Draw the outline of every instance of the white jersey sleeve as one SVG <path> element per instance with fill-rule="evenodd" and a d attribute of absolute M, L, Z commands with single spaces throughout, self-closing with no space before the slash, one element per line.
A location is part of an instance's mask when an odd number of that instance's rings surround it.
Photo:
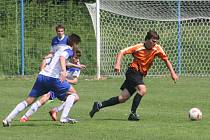
<path fill-rule="evenodd" d="M 65 57 L 65 59 L 68 59 L 69 57 L 73 57 L 73 51 L 71 47 L 66 45 L 66 46 L 61 47 L 57 50 L 52 58 L 50 63 L 47 64 L 49 65 L 46 65 L 45 69 L 40 72 L 39 74 L 55 78 L 59 78 L 60 72 L 61 72 L 60 57 L 61 56 Z"/>

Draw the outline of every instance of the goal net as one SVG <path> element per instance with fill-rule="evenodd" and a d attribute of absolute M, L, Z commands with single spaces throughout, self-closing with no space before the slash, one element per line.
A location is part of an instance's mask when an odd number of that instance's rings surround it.
<path fill-rule="evenodd" d="M 182 76 L 209 76 L 210 72 L 210 1 L 205 1 L 197 0 L 191 1 L 187 0 L 183 1 L 171 1 L 149 0 L 145 1 L 131 0 L 98 0 L 100 7 L 100 59 L 96 61 L 100 61 L 100 76 L 114 76 L 114 64 L 116 55 L 121 49 L 143 41 L 146 34 L 150 29 L 156 30 L 160 36 L 159 44 L 163 47 L 164 51 L 168 54 L 170 62 L 171 61 L 176 72 Z M 157 58 L 156 58 L 151 68 L 148 73 L 149 76 L 161 76 L 168 75 L 169 72 L 164 62 Z M 94 29 L 96 29 L 96 4 L 86 4 L 92 18 Z M 127 55 L 123 58 L 121 66 L 122 67 L 121 76 L 125 72 L 128 64 L 132 60 L 132 56 Z"/>

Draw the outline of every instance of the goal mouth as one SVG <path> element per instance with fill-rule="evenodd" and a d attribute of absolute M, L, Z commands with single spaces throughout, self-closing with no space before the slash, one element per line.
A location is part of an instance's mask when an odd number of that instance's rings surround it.
<path fill-rule="evenodd" d="M 128 47 L 134 44 L 144 41 L 144 38 L 148 30 L 153 29 L 157 31 L 160 36 L 159 44 L 163 47 L 164 51 L 168 54 L 169 60 L 171 61 L 176 72 L 183 76 L 210 76 L 210 54 L 209 56 L 210 48 L 209 46 L 210 42 L 210 12 L 209 14 L 210 1 L 203 1 L 199 0 L 195 1 L 184 0 L 176 1 L 146 0 L 141 1 L 133 0 L 98 0 L 100 8 L 99 17 L 100 31 L 98 40 L 100 40 L 100 53 L 97 61 L 99 61 L 100 74 L 104 76 L 116 76 L 114 73 L 113 67 L 115 60 L 116 53 L 123 48 Z M 154 63 L 149 72 L 148 71 L 148 76 L 165 76 L 169 75 L 168 70 L 163 62 L 159 59 L 155 59 Z M 97 30 L 96 21 L 96 4 L 86 4 L 89 10 L 93 23 L 95 31 Z M 123 75 L 127 68 L 128 62 L 132 61 L 132 56 L 127 56 L 123 58 L 121 68 L 122 68 L 121 75 Z"/>

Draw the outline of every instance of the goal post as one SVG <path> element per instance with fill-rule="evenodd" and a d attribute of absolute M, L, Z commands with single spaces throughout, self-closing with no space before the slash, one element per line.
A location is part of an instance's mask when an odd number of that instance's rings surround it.
<path fill-rule="evenodd" d="M 210 1 L 202 0 L 168 0 L 164 1 L 160 0 L 96 0 L 97 4 L 92 4 L 92 10 L 89 10 L 96 32 L 98 55 L 97 59 L 99 66 L 97 74 L 97 78 L 104 76 L 115 76 L 114 71 L 114 64 L 116 53 L 123 48 L 128 47 L 136 43 L 144 41 L 144 38 L 148 30 L 153 29 L 157 31 L 160 36 L 159 44 L 160 44 L 168 55 L 169 59 L 172 63 L 176 73 L 182 76 L 210 76 L 210 12 L 209 14 Z M 164 76 L 169 74 L 168 70 L 163 62 L 159 59 L 155 59 L 154 63 L 148 74 L 150 76 Z M 121 75 L 123 75 L 128 65 L 132 58 L 131 56 L 125 56 L 122 61 L 122 68 Z M 87 8 L 88 4 L 86 4 Z"/>

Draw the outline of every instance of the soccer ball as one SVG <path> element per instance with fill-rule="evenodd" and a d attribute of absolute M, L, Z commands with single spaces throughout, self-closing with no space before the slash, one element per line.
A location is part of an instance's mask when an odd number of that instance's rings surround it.
<path fill-rule="evenodd" d="M 189 112 L 189 119 L 195 121 L 202 119 L 202 113 L 200 109 L 193 107 L 195 108 L 191 108 Z"/>

